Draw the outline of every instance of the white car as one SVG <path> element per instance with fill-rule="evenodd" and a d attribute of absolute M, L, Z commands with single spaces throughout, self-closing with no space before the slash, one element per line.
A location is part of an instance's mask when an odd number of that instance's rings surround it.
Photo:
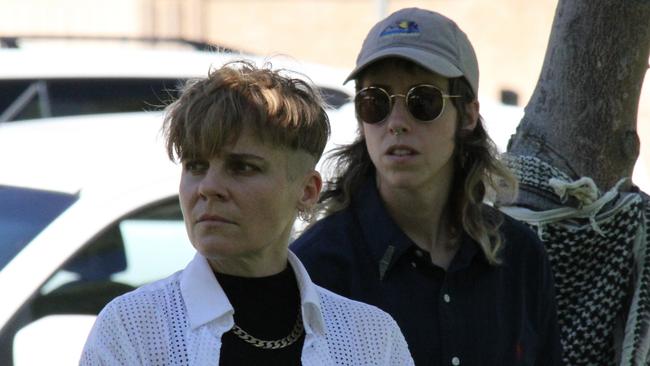
<path fill-rule="evenodd" d="M 184 43 L 168 45 L 164 48 L 154 48 L 155 44 L 145 44 L 128 41 L 110 41 L 93 43 L 91 39 L 70 44 L 58 42 L 54 39 L 36 40 L 20 39 L 12 43 L 21 44 L 15 48 L 0 48 L 0 123 L 19 120 L 88 114 L 157 110 L 176 94 L 176 90 L 187 79 L 207 76 L 210 65 L 218 65 L 239 58 L 250 59 L 260 64 L 267 60 L 258 56 L 232 52 L 217 52 L 201 51 L 189 48 Z M 337 108 L 346 102 L 353 93 L 352 86 L 344 86 L 340 83 L 346 76 L 345 71 L 312 63 L 300 62 L 289 57 L 279 55 L 268 58 L 274 68 L 285 68 L 298 71 L 312 77 L 329 104 Z M 4 42 L 0 36 L 0 46 Z"/>

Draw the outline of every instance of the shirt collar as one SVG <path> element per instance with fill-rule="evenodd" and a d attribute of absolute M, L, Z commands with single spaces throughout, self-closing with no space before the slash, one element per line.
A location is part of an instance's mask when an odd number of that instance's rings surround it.
<path fill-rule="evenodd" d="M 406 253 L 415 244 L 403 231 L 392 218 L 388 212 L 378 191 L 374 177 L 369 177 L 360 188 L 352 203 L 361 227 L 362 232 L 371 255 L 378 265 L 380 279 L 389 274 L 390 270 L 401 256 Z M 448 271 L 458 271 L 470 266 L 472 261 L 480 252 L 478 245 L 467 233 L 463 231 L 459 250 L 452 261 Z"/>
<path fill-rule="evenodd" d="M 181 294 L 186 305 L 190 327 L 193 329 L 217 319 L 223 322 L 227 329 L 231 328 L 234 324 L 233 316 L 234 310 L 222 288 L 219 284 L 206 258 L 197 252 L 181 275 L 180 284 Z M 320 297 L 316 286 L 311 280 L 301 262 L 293 253 L 288 252 L 288 261 L 294 272 L 300 293 L 303 321 L 307 333 L 325 334 L 325 326 L 320 303 Z"/>
<path fill-rule="evenodd" d="M 378 191 L 374 177 L 369 177 L 360 188 L 358 193 L 354 198 L 352 204 L 355 212 L 360 224 L 362 232 L 371 255 L 378 265 L 379 274 L 382 279 L 390 270 L 396 261 L 402 255 L 414 244 L 395 222 L 386 209 Z"/>
<path fill-rule="evenodd" d="M 301 305 L 303 321 L 307 333 L 314 333 L 325 336 L 325 323 L 322 312 L 319 293 L 316 286 L 311 280 L 304 266 L 295 254 L 290 251 L 288 253 L 288 261 L 294 272 L 298 284 L 301 300 Z"/>
<path fill-rule="evenodd" d="M 180 282 L 180 290 L 187 309 L 190 326 L 193 329 L 219 318 L 223 319 L 224 322 L 229 321 L 234 324 L 233 316 L 234 310 L 221 286 L 219 284 L 206 258 L 197 252 L 192 260 L 183 271 Z"/>

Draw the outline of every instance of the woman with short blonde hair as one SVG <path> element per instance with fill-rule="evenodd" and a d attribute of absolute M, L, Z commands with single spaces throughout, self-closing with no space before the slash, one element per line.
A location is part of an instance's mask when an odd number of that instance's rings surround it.
<path fill-rule="evenodd" d="M 318 95 L 308 83 L 267 67 L 259 68 L 248 62 L 236 62 L 211 71 L 208 78 L 189 83 L 177 101 L 168 108 L 164 127 L 169 157 L 182 163 L 179 197 L 188 237 L 198 253 L 183 271 L 114 299 L 100 314 L 86 344 L 81 361 L 82 365 L 359 365 L 413 365 L 404 339 L 393 318 L 377 308 L 341 297 L 313 284 L 301 263 L 288 249 L 289 238 L 297 212 L 310 210 L 317 200 L 321 189 L 321 177 L 314 167 L 323 151 L 329 131 L 328 119 Z"/>

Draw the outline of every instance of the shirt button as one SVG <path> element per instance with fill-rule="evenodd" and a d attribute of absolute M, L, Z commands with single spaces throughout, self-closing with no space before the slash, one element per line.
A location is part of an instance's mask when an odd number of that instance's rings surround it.
<path fill-rule="evenodd" d="M 415 262 L 411 262 L 411 266 L 414 268 L 418 267 L 417 266 L 417 263 Z"/>
<path fill-rule="evenodd" d="M 451 299 L 449 295 L 448 294 L 444 294 L 443 297 L 444 302 L 446 303 L 450 303 Z M 453 358 L 456 359 L 458 358 Z"/>
<path fill-rule="evenodd" d="M 416 250 L 415 252 L 416 256 L 421 258 L 422 256 L 423 258 L 423 252 L 420 250 Z"/>
<path fill-rule="evenodd" d="M 457 357 L 453 357 L 451 360 L 451 364 L 454 366 L 459 366 L 460 364 L 460 359 Z"/>

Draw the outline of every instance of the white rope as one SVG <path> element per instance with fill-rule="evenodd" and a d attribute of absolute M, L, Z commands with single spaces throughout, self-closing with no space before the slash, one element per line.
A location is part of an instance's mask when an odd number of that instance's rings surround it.
<path fill-rule="evenodd" d="M 569 207 L 564 207 L 542 211 L 535 211 L 525 208 L 514 206 L 501 206 L 501 211 L 519 220 L 538 226 L 538 234 L 542 234 L 544 225 L 557 222 L 563 220 L 578 218 L 585 218 L 589 219 L 592 228 L 602 236 L 605 236 L 598 224 L 598 220 L 597 216 L 603 207 L 619 196 L 619 190 L 622 184 L 626 182 L 629 178 L 623 178 L 610 190 L 596 200 L 577 208 Z M 595 187 L 592 178 L 583 178 L 571 183 L 555 179 L 554 183 L 565 196 L 568 192 L 577 194 L 581 197 L 592 197 L 584 188 L 584 182 L 590 182 Z M 626 195 L 616 204 L 616 208 L 611 211 L 616 211 L 630 204 L 630 200 L 637 202 L 641 201 L 641 196 L 636 195 Z M 591 189 L 590 185 L 587 183 L 587 189 Z"/>
<path fill-rule="evenodd" d="M 584 177 L 572 182 L 568 182 L 562 179 L 552 178 L 549 180 L 549 184 L 560 198 L 562 203 L 566 203 L 569 197 L 574 197 L 583 205 L 588 205 L 597 200 L 599 193 L 598 189 L 594 181 L 588 177 Z"/>

